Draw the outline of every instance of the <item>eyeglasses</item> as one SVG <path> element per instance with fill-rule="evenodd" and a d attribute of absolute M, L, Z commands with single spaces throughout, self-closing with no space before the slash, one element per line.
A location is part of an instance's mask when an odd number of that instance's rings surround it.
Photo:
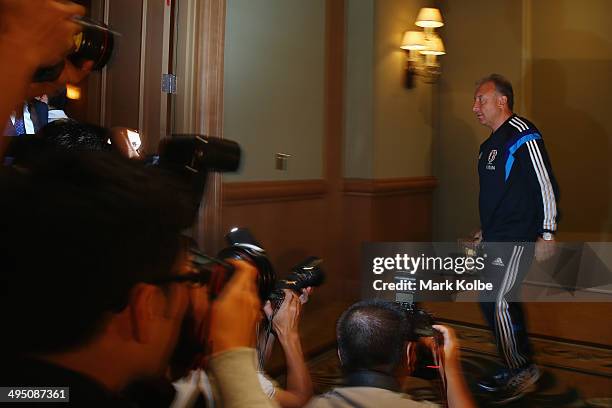
<path fill-rule="evenodd" d="M 193 247 L 189 249 L 188 259 L 186 266 L 189 272 L 169 276 L 157 279 L 151 282 L 156 285 L 174 283 L 189 283 L 195 285 L 202 286 L 207 285 L 210 298 L 215 299 L 222 291 L 227 282 L 231 279 L 235 270 L 234 266 L 226 262 L 209 256 L 204 254 L 196 248 Z"/>

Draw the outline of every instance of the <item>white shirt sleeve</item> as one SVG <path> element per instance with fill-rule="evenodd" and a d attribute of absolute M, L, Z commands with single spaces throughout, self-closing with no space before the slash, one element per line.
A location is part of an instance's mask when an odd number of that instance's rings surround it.
<path fill-rule="evenodd" d="M 265 394 L 271 399 L 273 398 L 276 390 L 275 385 L 263 372 L 259 371 L 257 373 L 260 384 L 264 393 Z"/>
<path fill-rule="evenodd" d="M 64 111 L 60 109 L 50 109 L 48 112 L 48 122 L 50 123 L 57 120 L 62 119 L 68 119 L 68 117 Z"/>

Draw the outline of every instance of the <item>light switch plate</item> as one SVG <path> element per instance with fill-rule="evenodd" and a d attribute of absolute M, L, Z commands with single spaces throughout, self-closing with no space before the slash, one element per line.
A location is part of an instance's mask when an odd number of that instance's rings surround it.
<path fill-rule="evenodd" d="M 291 155 L 282 153 L 276 153 L 275 158 L 275 169 L 283 171 L 287 171 L 288 164 L 288 160 Z"/>

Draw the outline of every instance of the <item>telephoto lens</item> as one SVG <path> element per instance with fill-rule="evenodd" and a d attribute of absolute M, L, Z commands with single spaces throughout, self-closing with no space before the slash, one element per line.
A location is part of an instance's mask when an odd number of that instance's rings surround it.
<path fill-rule="evenodd" d="M 269 298 L 276 310 L 281 305 L 284 299 L 284 294 L 283 289 L 288 289 L 293 290 L 296 294 L 300 295 L 302 290 L 309 287 L 317 287 L 324 283 L 325 277 L 324 271 L 320 267 L 322 259 L 312 256 L 294 266 L 291 271 L 285 279 L 280 280 L 276 283 L 274 291 L 270 294 Z"/>
<path fill-rule="evenodd" d="M 225 172 L 232 172 L 239 169 L 241 158 L 241 152 L 240 145 L 232 140 L 196 134 L 173 134 L 171 137 L 163 139 L 159 145 L 159 164 L 164 167 L 173 168 L 177 171 L 186 171 L 195 174 L 208 171 Z"/>
<path fill-rule="evenodd" d="M 80 68 L 87 61 L 93 61 L 93 70 L 102 70 L 108 63 L 113 53 L 116 40 L 116 33 L 109 29 L 104 23 L 92 20 L 86 17 L 75 17 L 74 21 L 82 25 L 84 29 L 73 37 L 74 43 L 74 50 L 68 57 L 71 63 Z M 63 61 L 54 66 L 48 67 L 41 67 L 34 73 L 33 82 L 43 82 L 54 81 L 59 78 L 64 68 L 65 62 Z"/>

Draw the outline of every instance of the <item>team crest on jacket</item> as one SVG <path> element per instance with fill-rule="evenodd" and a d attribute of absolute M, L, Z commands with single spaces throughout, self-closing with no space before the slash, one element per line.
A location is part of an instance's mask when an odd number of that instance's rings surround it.
<path fill-rule="evenodd" d="M 488 164 L 486 167 L 487 170 L 495 170 L 495 166 L 493 165 L 492 164 L 495 159 L 497 155 L 497 149 L 494 149 L 490 151 L 488 158 Z"/>
<path fill-rule="evenodd" d="M 497 151 L 498 150 L 494 149 L 490 151 L 488 159 L 488 163 L 491 164 L 495 159 L 497 155 Z"/>

